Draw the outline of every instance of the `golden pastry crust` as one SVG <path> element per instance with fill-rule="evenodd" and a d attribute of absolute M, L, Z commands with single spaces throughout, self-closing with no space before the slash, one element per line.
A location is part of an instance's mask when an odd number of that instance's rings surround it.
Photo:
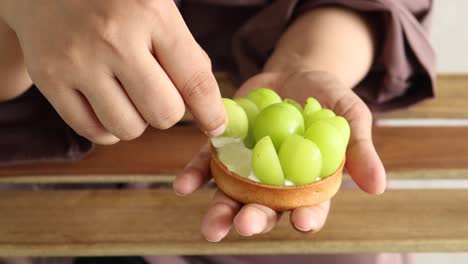
<path fill-rule="evenodd" d="M 344 161 L 336 172 L 332 175 L 322 180 L 310 184 L 299 186 L 273 186 L 255 182 L 240 176 L 235 173 L 228 170 L 218 159 L 216 149 L 211 145 L 211 173 L 218 187 L 226 194 L 235 200 L 245 204 L 250 203 L 255 203 L 267 206 L 277 211 L 288 211 L 300 207 L 316 205 L 328 200 L 332 198 L 337 192 L 341 185 Z"/>

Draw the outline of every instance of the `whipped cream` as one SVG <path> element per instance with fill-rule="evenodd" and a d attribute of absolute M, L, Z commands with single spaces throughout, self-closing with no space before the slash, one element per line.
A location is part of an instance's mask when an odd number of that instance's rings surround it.
<path fill-rule="evenodd" d="M 217 137 L 211 139 L 212 144 L 217 150 L 219 160 L 231 171 L 254 182 L 261 182 L 255 175 L 253 171 L 251 162 L 252 160 L 252 150 L 248 148 L 244 145 L 243 141 L 239 139 L 226 137 Z M 285 186 L 296 186 L 293 182 L 285 179 Z"/>

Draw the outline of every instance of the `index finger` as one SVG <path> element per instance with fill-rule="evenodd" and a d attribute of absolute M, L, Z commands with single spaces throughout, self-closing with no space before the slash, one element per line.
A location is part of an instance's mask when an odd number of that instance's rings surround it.
<path fill-rule="evenodd" d="M 227 116 L 222 102 L 219 88 L 215 78 L 212 72 L 211 63 L 206 54 L 194 39 L 186 25 L 176 6 L 172 1 L 168 1 L 170 6 L 166 9 L 170 11 L 168 16 L 169 21 L 164 28 L 158 28 L 154 34 L 153 41 L 153 49 L 157 59 L 171 79 L 174 84 L 182 96 L 189 109 L 204 131 L 211 136 L 216 136 L 223 133 L 227 122 Z"/>

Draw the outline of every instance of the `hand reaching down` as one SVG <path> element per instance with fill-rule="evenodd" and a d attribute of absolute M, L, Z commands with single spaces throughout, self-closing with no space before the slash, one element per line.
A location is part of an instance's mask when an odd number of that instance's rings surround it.
<path fill-rule="evenodd" d="M 15 32 L 18 37 L 30 77 L 64 120 L 78 133 L 94 142 L 102 144 L 111 144 L 121 140 L 128 140 L 136 138 L 144 131 L 148 124 L 157 128 L 164 129 L 171 127 L 183 117 L 186 104 L 199 123 L 202 129 L 209 135 L 220 135 L 225 127 L 226 117 L 217 83 L 212 73 L 210 60 L 192 36 L 176 6 L 173 1 L 156 1 L 152 0 L 132 1 L 83 1 L 75 0 L 63 1 L 59 0 L 29 1 L 0 1 L 0 16 Z"/>

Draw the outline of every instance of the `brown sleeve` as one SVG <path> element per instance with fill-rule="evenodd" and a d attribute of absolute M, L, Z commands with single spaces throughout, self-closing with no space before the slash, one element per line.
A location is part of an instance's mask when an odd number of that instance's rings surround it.
<path fill-rule="evenodd" d="M 355 90 L 367 103 L 373 111 L 383 111 L 403 107 L 434 96 L 435 84 L 435 55 L 429 41 L 428 32 L 430 24 L 432 5 L 432 0 L 402 0 L 398 1 L 390 0 L 309 0 L 307 1 L 277 1 L 266 7 L 249 20 L 234 36 L 233 45 L 235 59 L 241 76 L 245 78 L 254 74 L 259 71 L 273 49 L 276 42 L 292 20 L 302 13 L 316 7 L 327 5 L 337 5 L 368 14 L 374 17 L 378 24 L 376 27 L 380 38 L 380 42 L 375 61 L 369 73 L 362 82 L 358 84 Z"/>
<path fill-rule="evenodd" d="M 9 101 L 0 103 L 0 165 L 49 161 L 54 161 L 75 160 L 80 159 L 86 155 L 92 150 L 93 146 L 89 141 L 79 136 L 69 127 L 65 123 L 55 111 L 49 103 L 35 87 L 33 87 L 20 97 Z"/>

